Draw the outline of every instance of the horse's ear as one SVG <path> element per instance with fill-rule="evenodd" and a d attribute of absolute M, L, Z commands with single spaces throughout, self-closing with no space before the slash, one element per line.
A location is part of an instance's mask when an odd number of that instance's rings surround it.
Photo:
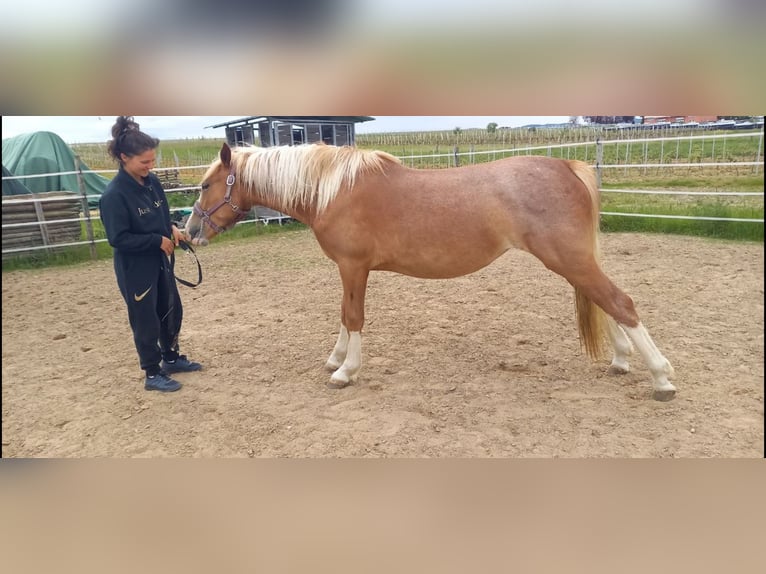
<path fill-rule="evenodd" d="M 224 142 L 220 151 L 220 157 L 221 161 L 226 168 L 230 167 L 231 161 L 231 150 L 227 143 Z"/>

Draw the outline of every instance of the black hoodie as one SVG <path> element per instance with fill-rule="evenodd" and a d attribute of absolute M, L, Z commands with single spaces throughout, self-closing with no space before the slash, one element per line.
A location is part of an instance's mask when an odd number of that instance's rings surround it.
<path fill-rule="evenodd" d="M 132 256 L 157 256 L 161 254 L 162 236 L 172 238 L 171 222 L 169 208 L 164 191 L 158 178 L 151 172 L 145 179 L 145 185 L 140 184 L 121 167 L 119 172 L 108 185 L 100 200 L 100 216 L 105 228 L 109 244 L 115 249 L 115 257 Z"/>

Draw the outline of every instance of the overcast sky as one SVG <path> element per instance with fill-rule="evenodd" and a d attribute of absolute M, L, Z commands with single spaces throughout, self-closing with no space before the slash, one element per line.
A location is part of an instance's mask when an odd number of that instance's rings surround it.
<path fill-rule="evenodd" d="M 450 130 L 459 127 L 463 129 L 474 128 L 486 128 L 488 123 L 495 122 L 500 126 L 516 127 L 531 124 L 559 123 L 568 121 L 569 116 L 373 116 L 376 120 L 357 124 L 357 133 L 372 133 L 406 131 Z M 110 131 L 115 119 L 113 116 L 2 116 L 2 139 L 36 131 L 50 131 L 56 133 L 68 144 L 105 142 L 110 139 Z M 224 128 L 211 129 L 207 126 L 238 118 L 234 116 L 135 116 L 142 130 L 161 140 L 192 138 L 224 138 Z"/>

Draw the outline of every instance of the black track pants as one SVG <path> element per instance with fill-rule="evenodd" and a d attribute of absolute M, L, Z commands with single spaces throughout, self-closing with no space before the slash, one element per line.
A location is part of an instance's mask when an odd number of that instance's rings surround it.
<path fill-rule="evenodd" d="M 115 269 L 119 288 L 128 308 L 128 315 L 141 368 L 150 371 L 157 369 L 163 356 L 173 359 L 178 350 L 178 336 L 181 328 L 183 311 L 181 301 L 169 262 L 163 254 L 158 257 L 124 257 L 121 262 L 115 261 Z"/>

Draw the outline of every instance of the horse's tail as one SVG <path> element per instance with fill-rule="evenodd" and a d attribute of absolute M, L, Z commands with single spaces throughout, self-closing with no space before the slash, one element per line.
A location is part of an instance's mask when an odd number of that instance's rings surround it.
<path fill-rule="evenodd" d="M 585 348 L 586 354 L 594 360 L 603 356 L 605 340 L 605 312 L 585 296 L 579 288 L 575 287 L 575 302 L 581 345 Z M 585 162 L 570 160 L 568 164 L 573 173 L 585 186 L 589 193 L 591 201 L 591 225 L 592 251 L 597 263 L 600 263 L 599 231 L 600 213 L 600 194 L 594 170 Z"/>

